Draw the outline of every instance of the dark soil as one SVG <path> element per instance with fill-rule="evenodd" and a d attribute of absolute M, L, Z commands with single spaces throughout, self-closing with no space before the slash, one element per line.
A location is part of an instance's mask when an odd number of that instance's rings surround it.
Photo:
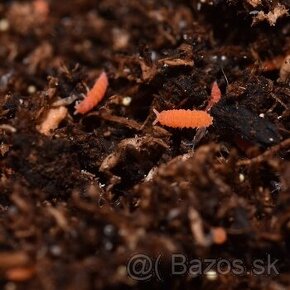
<path fill-rule="evenodd" d="M 228 0 L 196 1 L 162 0 L 158 1 L 136 0 L 47 0 L 49 11 L 38 9 L 34 1 L 3 1 L 0 5 L 0 156 L 1 160 L 0 201 L 0 289 L 67 289 L 72 290 L 101 289 L 289 289 L 290 281 L 290 82 L 279 80 L 280 65 L 270 65 L 290 54 L 290 17 L 282 16 L 273 27 L 266 21 L 252 23 L 257 11 L 270 12 L 279 3 L 289 9 L 290 1 L 244 1 Z M 108 73 L 110 86 L 103 101 L 87 115 L 74 115 L 74 103 L 66 105 L 70 113 L 48 137 L 38 132 L 37 128 L 55 101 L 74 96 L 81 99 L 103 69 Z M 151 124 L 155 118 L 153 108 L 159 111 L 173 109 L 206 109 L 212 84 L 216 80 L 222 92 L 222 100 L 211 109 L 214 123 L 199 140 L 195 139 L 196 129 L 174 129 Z M 189 260 L 197 258 L 241 259 L 247 269 L 241 276 L 225 270 L 212 279 L 205 273 L 195 276 L 190 274 L 172 275 L 171 258 L 173 253 L 184 254 Z M 159 272 L 143 282 L 130 278 L 126 266 L 135 253 L 148 255 L 153 260 L 160 258 Z M 280 273 L 252 274 L 251 267 L 256 258 L 266 261 L 269 255 Z M 213 234 L 216 227 L 226 232 L 226 241 L 216 243 Z M 255 8 L 251 2 L 260 2 Z"/>

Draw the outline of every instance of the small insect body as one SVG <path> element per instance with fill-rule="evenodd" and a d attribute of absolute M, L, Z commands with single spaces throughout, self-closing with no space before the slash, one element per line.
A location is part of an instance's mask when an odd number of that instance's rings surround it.
<path fill-rule="evenodd" d="M 221 97 L 221 91 L 216 81 L 215 81 L 212 86 L 210 99 L 206 109 L 206 111 L 209 111 L 213 106 L 214 105 L 220 101 Z"/>
<path fill-rule="evenodd" d="M 207 127 L 211 125 L 212 125 L 213 119 L 210 114 L 204 111 L 198 110 L 186 110 L 182 109 L 176 110 L 178 109 L 172 110 L 165 110 L 161 112 L 156 111 L 158 110 L 153 110 L 156 115 L 156 119 L 153 124 L 154 126 L 158 121 L 161 125 L 176 128 L 198 128 Z"/>
<path fill-rule="evenodd" d="M 84 100 L 75 106 L 76 112 L 74 113 L 84 114 L 93 109 L 103 98 L 106 92 L 108 85 L 108 80 L 107 76 L 105 72 L 103 72 L 96 81 L 93 87 L 87 94 Z"/>

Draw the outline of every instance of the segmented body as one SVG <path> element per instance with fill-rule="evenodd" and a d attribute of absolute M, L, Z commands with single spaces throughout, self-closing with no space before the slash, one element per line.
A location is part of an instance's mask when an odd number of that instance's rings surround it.
<path fill-rule="evenodd" d="M 159 113 L 155 111 L 155 112 L 157 116 L 156 122 L 157 121 L 162 125 L 175 128 L 196 128 L 207 127 L 211 125 L 213 120 L 213 119 L 208 113 L 204 111 L 194 110 L 186 110 L 182 109 L 176 110 L 177 109 L 173 110 L 166 110 Z"/>
<path fill-rule="evenodd" d="M 103 72 L 96 81 L 93 87 L 87 94 L 84 100 L 75 106 L 76 112 L 80 114 L 84 114 L 93 109 L 103 98 L 106 92 L 108 85 L 108 80 L 107 76 L 105 72 Z"/>

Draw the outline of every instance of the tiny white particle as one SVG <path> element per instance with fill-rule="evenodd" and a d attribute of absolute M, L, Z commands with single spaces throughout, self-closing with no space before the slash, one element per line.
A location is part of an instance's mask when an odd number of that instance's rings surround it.
<path fill-rule="evenodd" d="M 55 256 L 60 256 L 62 252 L 61 246 L 60 248 L 58 245 L 55 245 L 50 248 L 50 252 Z"/>
<path fill-rule="evenodd" d="M 125 106 L 129 106 L 132 100 L 132 98 L 130 97 L 124 97 L 122 100 L 122 105 Z"/>
<path fill-rule="evenodd" d="M 105 226 L 103 230 L 105 235 L 108 236 L 112 236 L 114 232 L 114 226 L 109 224 Z"/>
<path fill-rule="evenodd" d="M 221 58 L 222 61 L 224 61 L 228 58 L 224 55 L 222 55 Z"/>
<path fill-rule="evenodd" d="M 179 28 L 181 29 L 186 27 L 186 21 L 182 20 L 179 22 Z"/>
<path fill-rule="evenodd" d="M 187 34 L 183 34 L 183 39 L 186 40 L 188 39 L 188 35 Z"/>
<path fill-rule="evenodd" d="M 151 54 L 151 59 L 152 61 L 156 61 L 157 57 L 157 53 L 154 51 L 152 51 Z"/>
<path fill-rule="evenodd" d="M 28 86 L 27 90 L 29 94 L 34 94 L 36 91 L 36 87 L 32 85 Z"/>
<path fill-rule="evenodd" d="M 244 182 L 245 178 L 246 177 L 242 174 L 239 174 L 239 178 L 240 182 Z"/>
<path fill-rule="evenodd" d="M 259 116 L 259 117 L 264 118 L 265 116 L 264 112 L 263 114 L 262 112 Z"/>
<path fill-rule="evenodd" d="M 170 220 L 174 219 L 180 215 L 180 210 L 176 208 L 175 208 L 171 210 L 170 210 L 167 217 L 168 217 L 169 221 Z"/>
<path fill-rule="evenodd" d="M 111 242 L 107 241 L 106 243 L 105 241 L 104 247 L 107 251 L 111 251 L 113 248 L 113 244 Z"/>
<path fill-rule="evenodd" d="M 254 10 L 249 13 L 251 15 L 255 15 L 259 13 L 259 11 L 258 10 Z"/>
<path fill-rule="evenodd" d="M 275 140 L 273 138 L 269 138 L 269 141 L 272 142 Z"/>

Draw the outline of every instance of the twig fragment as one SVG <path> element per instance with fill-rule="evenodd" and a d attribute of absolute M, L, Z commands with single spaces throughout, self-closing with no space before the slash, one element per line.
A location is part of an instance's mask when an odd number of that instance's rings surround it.
<path fill-rule="evenodd" d="M 239 166 L 255 164 L 263 162 L 265 160 L 270 157 L 270 156 L 275 154 L 281 150 L 290 147 L 290 137 L 279 144 L 273 146 L 260 155 L 254 158 L 245 160 L 241 160 L 237 162 L 238 167 Z"/>

